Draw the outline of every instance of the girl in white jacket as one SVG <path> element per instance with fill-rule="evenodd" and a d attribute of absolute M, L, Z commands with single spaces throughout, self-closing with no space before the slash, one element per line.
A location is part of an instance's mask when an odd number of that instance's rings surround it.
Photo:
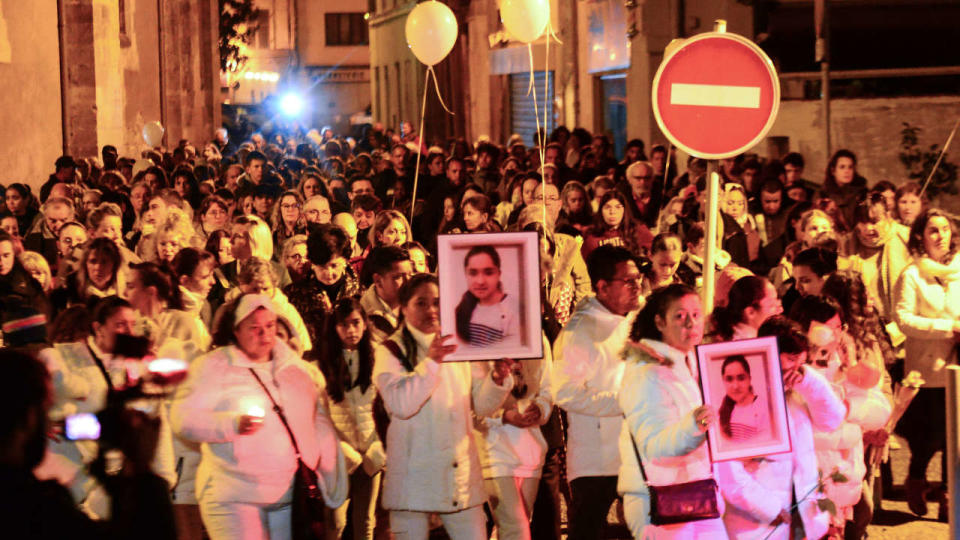
<path fill-rule="evenodd" d="M 485 443 L 480 449 L 486 488 L 493 516 L 498 529 L 498 538 L 506 540 L 528 540 L 530 536 L 530 521 L 547 450 L 547 443 L 539 427 L 547 422 L 552 409 L 550 378 L 551 356 L 549 343 L 544 336 L 544 358 L 520 361 L 499 361 L 490 363 L 489 370 L 510 369 L 515 385 L 495 410 L 479 421 L 479 430 L 483 434 Z"/>
<path fill-rule="evenodd" d="M 813 370 L 803 367 L 807 356 L 808 341 L 797 324 L 781 316 L 769 318 L 759 329 L 759 336 L 776 336 L 786 395 L 788 422 L 792 447 L 791 453 L 716 463 L 722 493 L 727 504 L 723 520 L 731 539 L 757 539 L 788 540 L 800 524 L 806 538 L 818 539 L 828 532 L 830 515 L 820 510 L 817 503 L 821 497 L 816 453 L 814 447 L 814 430 L 834 430 L 841 424 L 845 411 L 843 403 L 834 395 L 825 379 Z M 791 514 L 794 508 L 800 516 L 802 524 L 791 523 Z"/>
<path fill-rule="evenodd" d="M 332 522 L 327 523 L 328 529 L 340 539 L 347 524 L 349 505 L 354 540 L 373 539 L 376 522 L 375 513 L 386 455 L 374 423 L 374 404 L 376 389 L 372 383 L 374 352 L 366 315 L 358 300 L 349 296 L 337 303 L 328 320 L 322 354 L 317 356 L 319 366 L 326 379 L 330 413 L 340 441 L 350 475 L 350 490 L 349 501 L 336 510 Z"/>
<path fill-rule="evenodd" d="M 473 431 L 472 412 L 482 416 L 490 414 L 510 390 L 513 376 L 496 371 L 473 381 L 473 366 L 466 363 L 443 363 L 444 358 L 456 349 L 456 345 L 445 344 L 450 336 L 439 336 L 439 292 L 436 278 L 426 274 L 416 274 L 401 287 L 399 294 L 403 319 L 400 329 L 376 348 L 373 379 L 390 417 L 386 440 L 387 459 L 382 502 L 384 508 L 390 511 L 391 531 L 398 540 L 427 539 L 429 513 L 438 513 L 448 534 L 455 540 L 467 539 L 486 540 L 485 519 L 481 505 L 486 501 L 481 465 Z"/>
<path fill-rule="evenodd" d="M 825 321 L 809 321 L 808 336 L 810 343 L 809 365 L 827 380 L 836 396 L 848 405 L 843 424 L 832 430 L 817 430 L 814 434 L 819 468 L 825 479 L 825 493 L 835 504 L 838 511 L 832 519 L 836 534 L 842 534 L 847 521 L 854 518 L 854 507 L 861 499 L 863 482 L 866 472 L 864 459 L 863 432 L 883 428 L 891 412 L 891 405 L 881 390 L 883 365 L 878 345 L 862 332 L 861 320 L 851 315 L 845 320 L 841 318 L 843 311 L 835 301 L 828 301 L 840 310 Z M 856 336 L 856 340 L 841 328 L 844 323 Z M 829 477 L 837 471 L 847 480 Z M 830 311 L 818 309 L 821 319 Z M 856 286 L 863 291 L 862 283 Z"/>
<path fill-rule="evenodd" d="M 344 503 L 347 493 L 347 472 L 337 437 L 325 405 L 323 377 L 316 367 L 303 361 L 276 338 L 276 315 L 270 298 L 259 295 L 244 295 L 226 315 L 215 333 L 215 344 L 221 347 L 193 362 L 186 382 L 177 389 L 171 412 L 173 429 L 182 438 L 201 443 L 202 459 L 197 473 L 196 490 L 205 527 L 211 539 L 291 539 L 291 512 L 292 490 L 297 461 L 293 443 L 273 404 L 274 399 L 288 421 L 303 461 L 317 472 L 319 486 L 328 507 L 335 508 Z"/>

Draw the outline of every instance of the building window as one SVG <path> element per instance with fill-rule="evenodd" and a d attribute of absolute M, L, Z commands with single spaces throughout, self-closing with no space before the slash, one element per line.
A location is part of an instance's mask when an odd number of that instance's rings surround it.
<path fill-rule="evenodd" d="M 254 47 L 260 49 L 267 49 L 271 48 L 271 26 L 270 11 L 260 9 L 256 23 L 257 26 L 253 43 Z"/>
<path fill-rule="evenodd" d="M 368 26 L 363 13 L 325 13 L 325 33 L 327 46 L 348 46 L 365 45 L 369 44 L 368 30 Z"/>

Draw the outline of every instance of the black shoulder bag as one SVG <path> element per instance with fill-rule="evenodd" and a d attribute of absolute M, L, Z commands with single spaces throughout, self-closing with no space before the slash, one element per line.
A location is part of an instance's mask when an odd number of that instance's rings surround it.
<path fill-rule="evenodd" d="M 718 485 L 713 477 L 705 479 L 670 485 L 656 486 L 650 484 L 646 475 L 642 459 L 632 432 L 630 437 L 643 479 L 647 486 L 650 497 L 650 507 L 649 511 L 650 523 L 654 525 L 668 525 L 716 518 L 720 517 L 717 500 L 718 492 Z"/>
<path fill-rule="evenodd" d="M 324 536 L 324 514 L 327 507 L 318 484 L 317 472 L 302 460 L 298 444 L 282 409 L 274 399 L 267 387 L 254 370 L 250 368 L 251 373 L 266 393 L 272 404 L 275 411 L 285 428 L 293 445 L 297 459 L 297 468 L 294 479 L 292 510 L 292 540 L 322 540 Z"/>

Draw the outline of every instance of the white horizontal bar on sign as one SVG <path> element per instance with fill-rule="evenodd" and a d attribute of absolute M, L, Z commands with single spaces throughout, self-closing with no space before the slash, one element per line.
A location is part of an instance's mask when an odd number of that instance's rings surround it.
<path fill-rule="evenodd" d="M 759 108 L 760 104 L 760 87 L 673 83 L 671 87 L 671 105 L 689 105 L 714 107 Z"/>

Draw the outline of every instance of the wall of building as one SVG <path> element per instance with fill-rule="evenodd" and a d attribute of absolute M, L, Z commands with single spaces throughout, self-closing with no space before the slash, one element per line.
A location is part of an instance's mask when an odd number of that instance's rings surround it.
<path fill-rule="evenodd" d="M 406 45 L 405 30 L 406 17 L 415 5 L 415 2 L 401 2 L 396 6 L 374 14 L 370 20 L 370 60 L 372 84 L 371 95 L 377 98 L 373 104 L 373 119 L 387 126 L 397 128 L 403 119 L 416 123 L 420 116 L 418 100 L 421 94 L 423 76 L 425 69 Z"/>
<path fill-rule="evenodd" d="M 124 91 L 122 139 L 124 147 L 120 151 L 132 156 L 144 143 L 142 137 L 142 126 L 149 122 L 161 120 L 160 92 L 159 78 L 160 70 L 157 2 L 149 0 L 127 0 L 126 20 L 127 38 L 121 41 L 121 62 L 123 86 Z"/>
<path fill-rule="evenodd" d="M 904 121 L 923 129 L 919 135 L 921 149 L 937 143 L 942 147 L 960 113 L 960 96 L 934 96 L 884 99 L 839 99 L 831 101 L 831 144 L 834 149 L 848 148 L 858 156 L 858 171 L 872 183 L 883 180 L 899 183 L 905 181 L 905 170 L 898 157 L 901 141 L 901 133 Z M 822 107 L 820 101 L 784 101 L 781 105 L 777 120 L 768 135 L 768 140 L 759 144 L 751 151 L 763 156 L 775 158 L 778 145 L 770 144 L 770 137 L 788 137 L 788 150 L 802 153 L 806 161 L 805 177 L 821 183 L 829 157 L 823 145 Z"/>
<path fill-rule="evenodd" d="M 219 123 L 218 63 L 216 59 L 217 0 L 161 0 L 159 13 L 157 0 L 125 0 L 123 11 L 115 0 L 65 0 L 42 2 L 0 1 L 0 115 L 8 126 L 18 127 L 0 132 L 0 160 L 4 165 L 0 182 L 26 181 L 37 188 L 53 170 L 53 161 L 65 152 L 79 158 L 97 156 L 102 145 L 116 145 L 123 156 L 137 157 L 145 145 L 140 134 L 144 123 L 157 120 L 165 123 L 168 145 L 184 137 L 198 144 L 208 140 Z M 61 51 L 64 59 L 64 100 L 61 95 Z M 62 7 L 63 30 L 58 32 L 58 2 Z M 160 52 L 161 30 L 165 47 Z"/>
<path fill-rule="evenodd" d="M 57 19 L 57 7 L 55 2 L 25 2 L 21 0 L 0 0 L 0 115 L 6 128 L 0 131 L 0 183 L 25 182 L 37 188 L 53 170 L 53 163 L 62 152 L 63 139 L 61 117 L 60 70 Z"/>
<path fill-rule="evenodd" d="M 330 125 L 342 133 L 349 129 L 351 116 L 364 112 L 371 104 L 370 47 L 366 45 L 358 46 L 327 46 L 326 15 L 330 13 L 363 13 L 367 7 L 365 3 L 354 0 L 300 0 L 297 5 L 296 38 L 298 53 L 301 65 L 306 72 L 300 80 L 301 87 L 307 90 L 310 97 L 312 122 L 316 125 Z"/>

